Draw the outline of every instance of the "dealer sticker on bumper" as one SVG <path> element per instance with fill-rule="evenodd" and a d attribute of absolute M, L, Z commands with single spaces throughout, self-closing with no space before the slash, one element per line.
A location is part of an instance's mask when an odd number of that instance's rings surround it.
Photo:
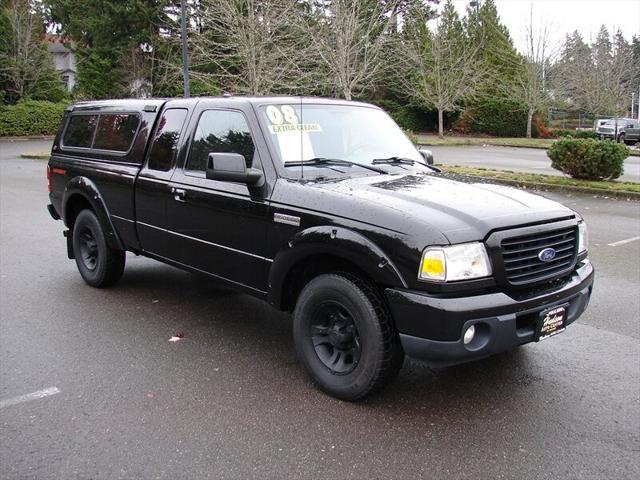
<path fill-rule="evenodd" d="M 562 332 L 566 329 L 567 305 L 564 305 L 542 312 L 540 318 L 538 326 L 537 339 L 539 341 L 550 337 Z"/>

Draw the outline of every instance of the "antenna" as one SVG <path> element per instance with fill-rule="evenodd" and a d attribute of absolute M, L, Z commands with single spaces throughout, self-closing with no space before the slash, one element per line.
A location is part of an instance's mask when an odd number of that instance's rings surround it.
<path fill-rule="evenodd" d="M 300 158 L 301 164 L 301 179 L 304 179 L 304 149 L 303 124 L 304 126 L 303 119 L 303 106 L 302 95 L 300 95 L 300 140 L 301 154 Z"/>

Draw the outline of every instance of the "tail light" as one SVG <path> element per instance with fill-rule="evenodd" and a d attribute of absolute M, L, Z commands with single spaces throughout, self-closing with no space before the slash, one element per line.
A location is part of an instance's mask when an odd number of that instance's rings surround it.
<path fill-rule="evenodd" d="M 46 173 L 47 177 L 47 187 L 48 193 L 51 193 L 52 191 L 51 179 L 52 173 L 51 168 L 48 164 L 47 167 Z"/>

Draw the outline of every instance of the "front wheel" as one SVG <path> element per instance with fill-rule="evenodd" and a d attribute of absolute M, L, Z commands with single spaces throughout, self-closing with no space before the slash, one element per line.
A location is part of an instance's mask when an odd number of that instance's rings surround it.
<path fill-rule="evenodd" d="M 89 210 L 82 210 L 75 221 L 73 228 L 73 249 L 77 267 L 82 277 L 86 283 L 94 287 L 100 288 L 109 286 L 117 282 L 123 274 L 125 263 L 125 251 L 114 249 L 109 246 L 104 232 L 95 213 Z"/>
<path fill-rule="evenodd" d="M 293 314 L 293 334 L 297 353 L 307 372 L 320 388 L 334 397 L 350 401 L 359 400 L 381 389 L 396 376 L 403 364 L 404 356 L 393 322 L 378 293 L 364 281 L 346 274 L 324 274 L 313 279 L 302 289 Z"/>

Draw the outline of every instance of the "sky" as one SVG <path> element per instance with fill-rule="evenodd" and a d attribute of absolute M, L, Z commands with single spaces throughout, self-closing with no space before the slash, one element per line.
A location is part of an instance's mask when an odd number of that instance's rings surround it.
<path fill-rule="evenodd" d="M 525 29 L 529 22 L 531 8 L 533 4 L 533 23 L 536 30 L 540 24 L 548 24 L 550 33 L 550 42 L 557 44 L 563 41 L 565 34 L 578 30 L 587 42 L 594 40 L 600 28 L 604 24 L 611 33 L 620 27 L 626 39 L 630 40 L 633 34 L 640 35 L 640 0 L 495 0 L 502 23 L 508 27 L 515 44 L 519 50 L 524 51 L 525 39 Z M 462 15 L 465 11 L 470 0 L 452 0 Z"/>

